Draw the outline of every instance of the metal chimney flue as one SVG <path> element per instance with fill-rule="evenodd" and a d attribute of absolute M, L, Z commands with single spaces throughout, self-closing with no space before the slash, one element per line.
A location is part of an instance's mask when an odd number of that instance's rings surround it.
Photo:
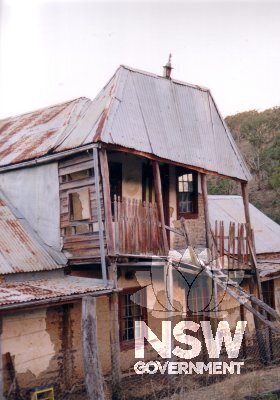
<path fill-rule="evenodd" d="M 169 54 L 169 58 L 167 63 L 163 68 L 163 76 L 168 79 L 171 79 L 171 73 L 173 68 L 171 64 L 171 62 L 172 54 Z"/>

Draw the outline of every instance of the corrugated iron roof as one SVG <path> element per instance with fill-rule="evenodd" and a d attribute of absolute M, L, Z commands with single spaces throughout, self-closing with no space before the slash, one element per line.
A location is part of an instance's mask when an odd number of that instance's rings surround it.
<path fill-rule="evenodd" d="M 41 156 L 48 151 L 60 152 L 98 141 L 120 146 L 155 155 L 161 158 L 247 181 L 251 175 L 227 127 L 224 122 L 208 89 L 126 67 L 121 65 L 109 82 L 92 102 L 87 99 L 81 99 L 50 108 L 50 115 L 47 108 L 43 113 L 47 115 L 40 120 L 40 111 L 21 117 L 4 121 L 0 126 L 0 152 L 1 166 Z M 56 118 L 60 121 L 58 130 L 55 124 Z"/>
<path fill-rule="evenodd" d="M 256 249 L 257 254 L 270 253 L 276 253 L 280 252 L 280 226 L 251 204 L 249 206 L 252 228 L 254 229 L 254 233 Z M 216 196 L 208 196 L 209 202 L 209 206 L 210 222 L 214 228 L 215 220 L 224 221 L 225 228 L 225 232 L 228 232 L 229 222 L 244 223 L 245 219 L 243 201 L 241 196 Z"/>
<path fill-rule="evenodd" d="M 65 258 L 61 253 L 60 257 L 52 248 L 48 253 L 47 246 L 44 246 L 36 235 L 28 225 L 26 221 L 18 215 L 14 214 L 4 198 L 2 194 L 0 194 L 0 274 L 9 274 L 21 272 L 26 272 L 52 270 L 64 267 L 66 262 Z M 50 254 L 54 254 L 55 258 L 51 256 Z"/>
<path fill-rule="evenodd" d="M 10 118 L 0 121 L 0 165 L 6 165 L 18 163 L 24 161 L 41 157 L 51 152 L 59 141 L 68 133 L 83 114 L 91 102 L 88 98 L 79 98 L 78 99 L 42 109 L 19 116 Z"/>
<path fill-rule="evenodd" d="M 106 284 L 91 278 L 84 278 L 68 276 L 64 276 L 66 277 L 53 279 L 35 280 L 16 282 L 5 282 L 0 284 L 0 306 L 22 303 L 30 303 L 35 301 L 47 299 L 62 298 L 73 295 L 80 294 L 95 293 L 104 290 L 112 290 L 112 285 L 110 282 Z"/>

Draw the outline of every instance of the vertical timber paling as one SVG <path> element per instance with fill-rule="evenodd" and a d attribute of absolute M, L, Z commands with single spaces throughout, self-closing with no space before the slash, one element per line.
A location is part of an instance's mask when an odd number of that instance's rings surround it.
<path fill-rule="evenodd" d="M 104 282 L 107 282 L 107 275 L 106 266 L 105 251 L 104 232 L 104 228 L 102 218 L 101 210 L 100 189 L 100 183 L 99 181 L 100 177 L 99 173 L 98 156 L 98 152 L 96 148 L 93 148 L 94 173 L 95 185 L 96 206 L 97 212 L 99 231 L 100 253 L 102 272 L 102 277 Z"/>
<path fill-rule="evenodd" d="M 101 370 L 101 365 L 99 357 L 97 334 L 96 304 L 96 298 L 88 296 L 82 298 L 82 342 L 84 366 L 85 383 L 88 399 L 89 400 L 105 400 L 103 385 L 103 378 Z"/>
<path fill-rule="evenodd" d="M 155 189 L 155 193 L 156 201 L 158 208 L 159 219 L 162 227 L 163 244 L 165 255 L 167 256 L 169 252 L 169 247 L 167 238 L 167 234 L 165 226 L 164 210 L 163 205 L 162 189 L 160 172 L 159 165 L 158 161 L 152 161 Z"/>

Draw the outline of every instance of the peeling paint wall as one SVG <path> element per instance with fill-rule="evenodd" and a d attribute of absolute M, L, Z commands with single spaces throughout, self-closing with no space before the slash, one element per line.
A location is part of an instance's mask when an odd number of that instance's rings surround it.
<path fill-rule="evenodd" d="M 19 315 L 14 315 L 4 318 L 2 342 L 2 349 L 3 353 L 10 352 L 14 360 L 14 365 L 17 373 L 22 374 L 30 371 L 37 378 L 43 371 L 48 369 L 51 360 L 55 353 L 54 345 L 51 340 L 50 334 L 46 330 L 47 309 L 43 309 L 39 311 L 27 313 Z"/>
<path fill-rule="evenodd" d="M 7 370 L 7 363 L 5 354 L 9 352 L 13 362 L 21 394 L 26 395 L 29 399 L 29 394 L 35 387 L 42 386 L 53 386 L 56 393 L 62 392 L 66 393 L 75 386 L 83 384 L 83 369 L 81 339 L 81 304 L 78 302 L 72 305 L 66 305 L 54 307 L 44 308 L 28 312 L 20 312 L 3 317 L 2 351 L 3 353 L 5 390 L 8 391 L 11 385 L 11 380 Z"/>

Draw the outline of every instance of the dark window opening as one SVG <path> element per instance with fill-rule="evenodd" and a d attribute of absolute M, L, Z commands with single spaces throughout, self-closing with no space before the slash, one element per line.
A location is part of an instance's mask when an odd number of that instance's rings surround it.
<path fill-rule="evenodd" d="M 118 200 L 118 198 L 122 199 L 122 164 L 120 163 L 114 162 L 110 162 L 109 165 L 110 193 L 111 199 L 112 213 L 114 216 L 114 202 L 115 196 Z"/>
<path fill-rule="evenodd" d="M 122 198 L 122 164 L 120 163 L 114 162 L 110 162 L 109 165 L 110 185 L 111 200 L 113 203 L 114 197 L 115 196 Z"/>
<path fill-rule="evenodd" d="M 154 180 L 153 175 L 152 166 L 149 164 L 143 164 L 142 173 L 142 201 L 144 201 L 147 203 L 151 203 L 155 202 Z"/>
<path fill-rule="evenodd" d="M 196 172 L 180 168 L 177 168 L 177 209 L 178 219 L 182 217 L 187 218 L 196 218 L 198 215 L 198 203 L 197 180 L 197 174 Z"/>

